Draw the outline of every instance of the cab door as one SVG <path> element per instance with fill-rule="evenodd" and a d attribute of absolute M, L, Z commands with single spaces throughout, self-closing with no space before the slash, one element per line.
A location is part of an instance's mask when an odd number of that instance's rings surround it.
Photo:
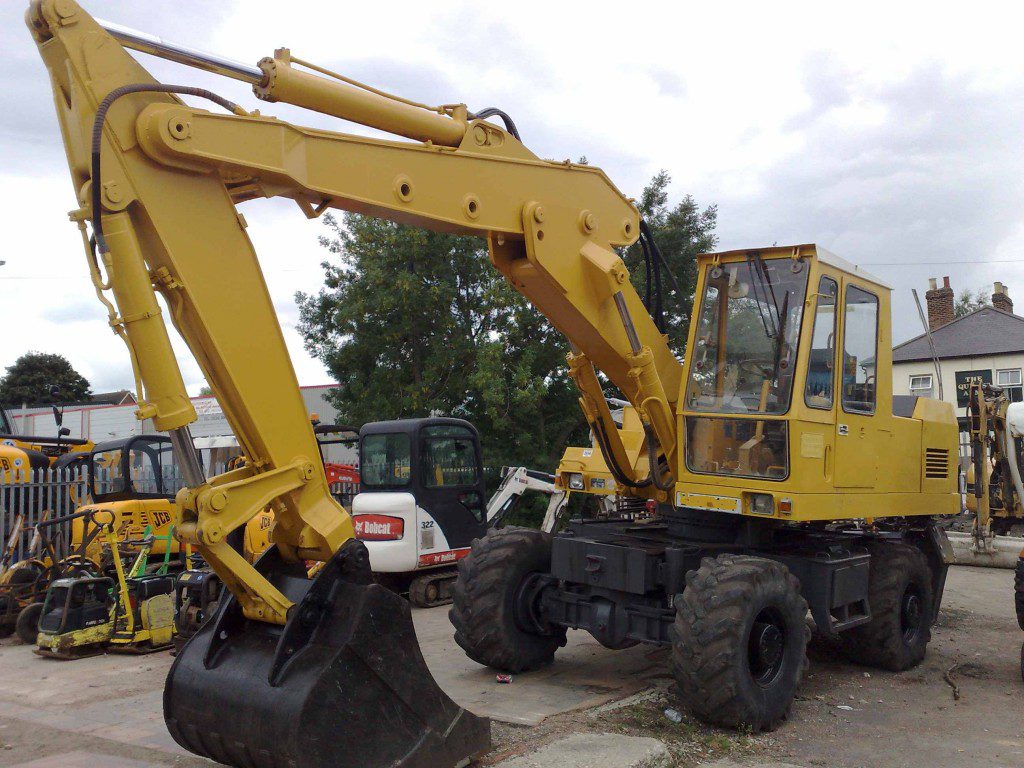
<path fill-rule="evenodd" d="M 876 417 L 877 403 L 877 368 L 879 309 L 879 296 L 867 289 L 844 281 L 844 292 L 842 309 L 842 340 L 839 365 L 840 399 L 836 422 L 836 439 L 834 483 L 837 488 L 873 489 L 877 485 L 879 445 Z"/>
<path fill-rule="evenodd" d="M 417 503 L 431 518 L 427 523 L 435 524 L 442 532 L 451 551 L 467 548 L 473 540 L 486 532 L 486 499 L 479 440 L 475 430 L 469 424 L 448 422 L 423 426 L 419 432 L 417 485 L 415 493 Z"/>

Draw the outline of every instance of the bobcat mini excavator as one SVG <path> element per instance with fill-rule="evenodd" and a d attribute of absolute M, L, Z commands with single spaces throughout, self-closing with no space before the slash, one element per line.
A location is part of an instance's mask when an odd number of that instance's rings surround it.
<path fill-rule="evenodd" d="M 279 51 L 250 67 L 94 19 L 72 0 L 35 0 L 26 20 L 48 70 L 78 206 L 69 216 L 80 229 L 90 271 L 114 330 L 127 342 L 137 379 L 139 413 L 171 436 L 187 485 L 177 496 L 176 531 L 214 568 L 231 594 L 176 658 L 165 685 L 164 715 L 173 738 L 194 752 L 234 766 L 437 767 L 463 765 L 489 747 L 488 723 L 458 708 L 432 681 L 418 648 L 407 603 L 376 584 L 348 513 L 331 497 L 291 363 L 238 203 L 267 196 L 289 197 L 310 218 L 334 207 L 439 230 L 487 237 L 491 262 L 574 346 L 568 365 L 602 453 L 622 493 L 654 500 L 658 512 L 643 524 L 607 519 L 555 534 L 506 527 L 487 534 L 462 561 L 452 614 L 457 640 L 472 658 L 495 667 L 527 669 L 550 661 L 569 627 L 584 628 L 613 649 L 639 642 L 673 646 L 673 670 L 686 703 L 703 718 L 724 724 L 770 727 L 785 716 L 804 667 L 808 605 L 821 633 L 854 633 L 850 648 L 866 661 L 902 668 L 920 661 L 945 577 L 942 538 L 930 516 L 957 512 L 953 409 L 924 399 L 895 400 L 891 393 L 889 291 L 884 284 L 811 244 L 703 257 L 685 371 L 632 283 L 617 250 L 640 240 L 653 265 L 661 261 L 636 208 L 597 167 L 541 160 L 521 142 L 514 122 L 501 110 L 418 104 L 383 93 Z M 261 101 L 285 102 L 404 137 L 394 141 L 306 128 L 250 111 L 206 89 L 158 83 L 125 49 L 131 48 L 250 83 Z M 210 383 L 247 458 L 246 466 L 208 479 L 193 455 L 189 426 L 196 418 L 172 350 L 157 293 Z M 273 547 L 252 567 L 225 538 L 269 504 L 274 508 Z M 598 367 L 638 411 L 642 433 L 625 444 L 604 399 Z M 312 580 L 305 573 L 308 560 L 325 562 Z"/>

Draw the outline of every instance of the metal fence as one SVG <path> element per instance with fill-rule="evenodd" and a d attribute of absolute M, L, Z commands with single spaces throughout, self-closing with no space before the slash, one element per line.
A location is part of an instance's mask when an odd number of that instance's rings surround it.
<path fill-rule="evenodd" d="M 85 476 L 80 471 L 46 469 L 33 471 L 26 482 L 0 482 L 0 546 L 5 553 L 20 518 L 21 532 L 14 544 L 12 562 L 28 557 L 35 525 L 44 520 L 70 514 L 88 499 L 88 490 Z M 55 544 L 58 554 L 62 556 L 68 554 L 67 547 L 70 540 L 70 522 L 49 528 L 47 535 Z"/>
<path fill-rule="evenodd" d="M 34 471 L 26 482 L 5 482 L 9 479 L 0 475 L 0 553 L 5 553 L 20 518 L 20 533 L 15 543 L 11 562 L 16 562 L 29 556 L 35 526 L 40 522 L 73 513 L 78 507 L 91 501 L 90 489 L 83 471 L 46 469 Z M 68 550 L 71 534 L 71 522 L 67 522 L 47 529 L 47 536 L 54 542 L 59 557 L 71 554 Z M 359 484 L 341 482 L 330 485 L 331 493 L 347 510 L 351 509 L 352 498 L 359 492 Z M 132 479 L 134 487 L 148 491 L 156 491 L 155 476 L 150 469 L 134 471 Z M 160 486 L 167 495 L 173 495 L 182 485 L 180 474 L 173 470 L 163 472 Z M 99 491 L 117 490 L 118 478 L 104 470 L 97 470 L 95 477 Z M 212 467 L 214 474 L 225 472 L 226 466 Z"/>

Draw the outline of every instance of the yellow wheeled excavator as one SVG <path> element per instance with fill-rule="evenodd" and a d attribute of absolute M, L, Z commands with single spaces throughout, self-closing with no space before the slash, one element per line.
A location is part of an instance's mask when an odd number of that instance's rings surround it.
<path fill-rule="evenodd" d="M 969 396 L 968 411 L 972 463 L 967 472 L 967 508 L 975 514 L 973 533 L 975 553 L 993 555 L 997 552 L 995 534 L 1005 533 L 1015 524 L 1024 523 L 1024 403 L 1012 401 L 1002 388 L 980 383 L 972 385 Z M 1024 631 L 1024 549 L 1018 556 L 1015 570 L 1014 595 L 1015 610 L 1019 626 Z M 1021 648 L 1021 675 L 1024 680 L 1024 644 Z"/>
<path fill-rule="evenodd" d="M 373 583 L 365 548 L 354 536 L 352 518 L 331 496 L 281 333 L 238 203 L 265 196 L 290 197 L 309 218 L 334 207 L 444 231 L 486 236 L 492 264 L 573 343 L 568 367 L 617 492 L 654 503 L 649 520 L 601 519 L 553 535 L 509 527 L 491 532 L 461 562 L 452 615 L 457 641 L 473 659 L 501 669 L 527 669 L 550 661 L 569 627 L 584 628 L 611 648 L 642 642 L 673 646 L 673 671 L 685 702 L 701 717 L 722 724 L 769 728 L 785 716 L 804 667 L 808 606 L 821 633 L 850 637 L 849 651 L 863 661 L 901 670 L 922 658 L 945 577 L 943 539 L 931 516 L 956 512 L 955 421 L 948 405 L 892 397 L 888 287 L 812 244 L 702 256 L 685 369 L 632 284 L 617 250 L 639 241 L 655 265 L 664 263 L 636 208 L 597 167 L 539 159 L 523 144 L 512 120 L 499 109 L 472 112 L 463 104 L 430 107 L 382 93 L 278 50 L 255 66 L 232 62 L 95 19 L 71 0 L 35 0 L 26 17 L 48 71 L 79 207 L 69 215 L 79 227 L 94 282 L 115 331 L 127 342 L 137 377 L 139 413 L 171 436 L 188 485 L 177 495 L 176 531 L 209 562 L 232 595 L 179 653 L 165 686 L 164 717 L 175 740 L 196 753 L 236 766 L 461 766 L 489 747 L 488 723 L 458 708 L 433 682 L 419 653 L 407 603 Z M 246 110 L 208 90 L 156 82 L 125 48 L 139 50 L 250 83 L 261 101 L 285 102 L 406 138 L 385 140 L 299 126 Z M 157 293 L 217 396 L 246 457 L 245 467 L 206 479 L 191 449 L 189 424 L 195 420 L 169 340 Z M 268 505 L 274 508 L 273 547 L 252 567 L 227 544 L 227 536 Z M 596 368 L 633 404 L 640 423 L 624 435 L 611 416 Z M 305 573 L 308 560 L 324 562 L 312 580 Z"/>

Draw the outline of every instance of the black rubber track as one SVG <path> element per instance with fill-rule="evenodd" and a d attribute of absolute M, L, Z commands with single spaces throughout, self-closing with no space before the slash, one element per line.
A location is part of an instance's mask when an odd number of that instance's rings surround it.
<path fill-rule="evenodd" d="M 898 542 L 878 542 L 870 546 L 869 604 L 872 616 L 871 622 L 841 634 L 840 639 L 844 654 L 855 663 L 891 671 L 902 671 L 916 666 L 924 659 L 930 639 L 930 620 L 924 620 L 917 635 L 909 643 L 904 637 L 901 615 L 901 603 L 909 586 L 913 584 L 920 595 L 921 609 L 927 618 L 933 615 L 932 575 L 925 555 L 916 547 Z"/>
<path fill-rule="evenodd" d="M 566 644 L 566 629 L 552 626 L 544 635 L 524 630 L 516 619 L 516 603 L 521 586 L 532 573 L 549 573 L 551 558 L 551 535 L 537 530 L 513 527 L 490 530 L 483 538 L 473 541 L 470 554 L 459 562 L 459 576 L 452 590 L 453 605 L 448 614 L 455 629 L 455 640 L 471 660 L 503 672 L 516 673 L 537 668 L 552 662 L 556 649 Z"/>
<path fill-rule="evenodd" d="M 456 567 L 447 568 L 428 571 L 413 578 L 409 586 L 409 601 L 412 606 L 419 608 L 431 608 L 451 603 L 451 590 L 458 573 Z M 435 598 L 431 599 L 429 594 L 431 585 L 435 586 L 436 592 Z"/>
<path fill-rule="evenodd" d="M 21 610 L 18 616 L 16 624 L 16 633 L 23 643 L 35 645 L 38 635 L 39 620 L 43 609 L 43 603 L 39 602 L 30 604 Z"/>
<path fill-rule="evenodd" d="M 719 726 L 764 731 L 773 730 L 785 719 L 807 665 L 806 648 L 810 633 L 806 622 L 807 604 L 801 595 L 799 582 L 785 566 L 775 561 L 749 556 L 727 554 L 714 558 L 704 558 L 699 569 L 688 573 L 684 593 L 677 595 L 671 662 L 677 692 L 684 705 L 701 720 Z M 748 661 L 748 644 L 755 618 L 766 609 L 775 612 L 783 626 L 784 648 L 778 674 L 764 686 L 755 680 Z"/>

